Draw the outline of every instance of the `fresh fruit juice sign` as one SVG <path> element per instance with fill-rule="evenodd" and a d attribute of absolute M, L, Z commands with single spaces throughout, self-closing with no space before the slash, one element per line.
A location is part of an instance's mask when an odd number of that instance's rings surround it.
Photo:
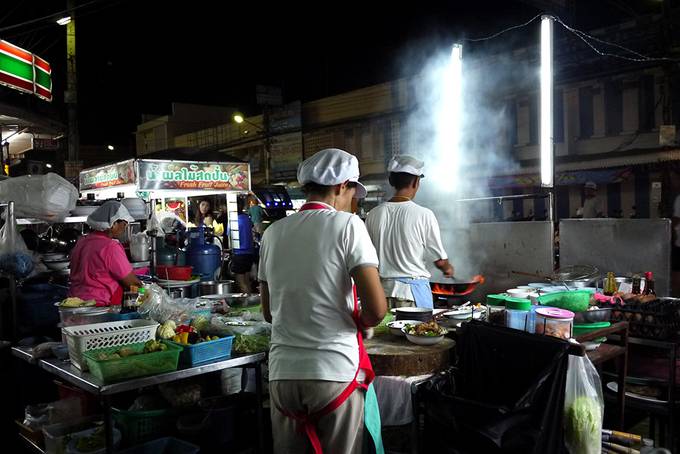
<path fill-rule="evenodd" d="M 168 161 L 138 160 L 138 190 L 219 190 L 250 191 L 250 184 L 249 163 L 190 162 L 186 161 Z"/>

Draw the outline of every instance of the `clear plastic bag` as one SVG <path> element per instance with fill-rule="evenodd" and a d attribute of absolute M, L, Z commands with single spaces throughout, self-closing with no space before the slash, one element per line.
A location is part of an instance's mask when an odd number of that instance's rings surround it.
<path fill-rule="evenodd" d="M 28 250 L 21 235 L 17 234 L 16 225 L 5 222 L 0 229 L 0 272 L 13 275 L 19 278 L 27 277 L 33 270 L 34 266 L 32 254 Z"/>
<path fill-rule="evenodd" d="M 15 201 L 15 214 L 17 218 L 34 218 L 52 222 L 59 222 L 69 215 L 75 208 L 78 197 L 78 190 L 69 182 L 55 173 L 49 173 L 45 175 L 30 175 L 11 178 L 0 182 L 0 201 L 6 202 Z"/>
<path fill-rule="evenodd" d="M 145 291 L 143 300 L 138 308 L 138 311 L 142 317 L 150 319 L 162 324 L 169 320 L 174 321 L 178 326 L 182 324 L 189 324 L 194 319 L 199 316 L 205 317 L 207 322 L 210 316 L 209 313 L 210 307 L 206 305 L 205 301 L 199 298 L 192 299 L 186 298 L 172 299 L 162 288 L 155 284 L 145 286 Z"/>
<path fill-rule="evenodd" d="M 565 444 L 571 454 L 599 454 L 601 450 L 601 434 L 603 418 L 604 404 L 600 378 L 594 366 L 587 356 L 569 356 L 569 368 L 567 373 L 564 414 L 565 430 Z"/>

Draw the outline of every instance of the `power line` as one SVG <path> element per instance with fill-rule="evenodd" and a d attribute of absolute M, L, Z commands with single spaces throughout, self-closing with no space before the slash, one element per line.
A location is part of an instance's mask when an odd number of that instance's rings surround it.
<path fill-rule="evenodd" d="M 528 21 L 522 24 L 515 25 L 488 36 L 479 38 L 467 38 L 463 41 L 473 42 L 477 42 L 489 40 L 493 39 L 507 32 L 527 26 L 543 15 L 544 14 L 538 14 Z"/>
<path fill-rule="evenodd" d="M 0 33 L 9 30 L 21 27 L 27 25 L 39 22 L 48 19 L 53 21 L 55 16 L 63 15 L 68 13 L 88 6 L 96 3 L 100 3 L 105 0 L 91 0 L 91 1 L 75 7 L 71 9 L 67 9 L 59 11 L 37 18 L 29 20 L 23 22 L 0 28 Z"/>

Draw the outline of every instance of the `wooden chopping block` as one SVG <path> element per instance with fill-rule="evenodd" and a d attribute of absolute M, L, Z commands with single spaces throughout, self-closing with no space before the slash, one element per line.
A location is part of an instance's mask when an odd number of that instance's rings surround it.
<path fill-rule="evenodd" d="M 430 374 L 448 367 L 450 363 L 450 350 L 456 345 L 452 339 L 445 338 L 437 344 L 429 346 L 424 346 L 413 344 L 404 337 L 398 337 L 391 334 L 383 334 L 364 341 L 365 347 L 372 363 L 376 375 L 383 375 L 392 376 L 399 375 L 410 376 Z"/>

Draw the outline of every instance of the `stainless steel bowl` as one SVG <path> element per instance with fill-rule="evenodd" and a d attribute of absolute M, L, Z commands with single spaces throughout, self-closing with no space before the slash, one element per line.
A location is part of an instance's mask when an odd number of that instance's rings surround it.
<path fill-rule="evenodd" d="M 601 309 L 586 311 L 579 312 L 575 312 L 574 320 L 574 324 L 584 324 L 591 323 L 606 322 L 610 321 L 612 308 L 601 308 Z"/>
<path fill-rule="evenodd" d="M 234 281 L 229 280 L 227 281 L 206 281 L 200 283 L 200 295 L 215 295 L 217 294 L 222 295 L 231 294 L 233 291 L 235 285 Z"/>
<path fill-rule="evenodd" d="M 246 306 L 257 305 L 261 303 L 260 295 L 258 294 L 231 293 L 227 293 L 223 295 L 226 302 L 229 306 L 234 307 L 241 307 Z"/>

